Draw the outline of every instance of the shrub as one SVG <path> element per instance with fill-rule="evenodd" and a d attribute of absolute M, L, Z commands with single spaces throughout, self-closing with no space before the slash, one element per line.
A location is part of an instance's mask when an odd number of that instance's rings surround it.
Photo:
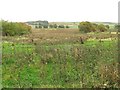
<path fill-rule="evenodd" d="M 65 28 L 64 25 L 60 25 L 57 27 L 61 28 Z"/>
<path fill-rule="evenodd" d="M 110 27 L 102 24 L 99 24 L 101 25 L 94 23 L 92 23 L 87 21 L 85 22 L 80 22 L 80 23 L 78 27 L 80 31 L 85 33 L 92 32 L 100 31 L 101 32 L 107 31 L 109 28 Z"/>
<path fill-rule="evenodd" d="M 69 26 L 66 26 L 66 28 L 69 28 Z"/>
<path fill-rule="evenodd" d="M 98 30 L 102 32 L 107 31 L 107 29 L 105 25 L 101 24 L 99 25 L 98 26 Z"/>
<path fill-rule="evenodd" d="M 118 24 L 117 23 L 114 27 L 114 29 L 120 30 L 120 25 Z"/>
<path fill-rule="evenodd" d="M 41 24 L 40 26 L 39 24 L 39 28 L 42 28 Z"/>
<path fill-rule="evenodd" d="M 120 33 L 120 24 L 118 24 L 114 26 L 115 31 L 117 31 L 117 35 L 119 31 Z"/>
<path fill-rule="evenodd" d="M 78 26 L 80 31 L 86 33 L 91 32 L 93 29 L 93 27 L 91 23 L 86 21 L 87 22 L 82 22 L 78 25 L 80 26 Z"/>
<path fill-rule="evenodd" d="M 18 35 L 22 35 L 30 32 L 31 28 L 32 27 L 25 24 L 26 23 L 22 23 L 12 22 L 2 21 L 2 32 L 3 36 L 9 36 L 7 35 L 11 36 Z"/>
<path fill-rule="evenodd" d="M 55 27 L 53 25 L 49 25 L 50 29 L 51 28 Z"/>
<path fill-rule="evenodd" d="M 44 25 L 43 28 L 48 28 L 48 25 Z"/>
<path fill-rule="evenodd" d="M 56 28 L 58 27 L 57 24 L 54 24 L 53 27 Z"/>
<path fill-rule="evenodd" d="M 35 28 L 38 28 L 38 26 L 35 26 Z"/>
<path fill-rule="evenodd" d="M 105 28 L 110 29 L 110 26 L 108 25 L 105 26 L 107 27 Z"/>

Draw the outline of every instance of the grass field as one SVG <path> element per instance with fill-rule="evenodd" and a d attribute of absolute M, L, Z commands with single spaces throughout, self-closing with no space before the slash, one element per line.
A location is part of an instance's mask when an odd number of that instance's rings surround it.
<path fill-rule="evenodd" d="M 3 87 L 10 87 L 8 88 L 15 87 L 21 87 L 44 88 L 59 88 L 57 87 L 64 88 L 83 88 L 96 87 L 94 88 L 101 87 L 118 87 L 118 70 L 117 65 L 118 67 L 117 58 L 118 54 L 117 39 L 117 35 L 115 34 L 104 33 L 92 34 L 82 34 L 76 29 L 63 29 L 65 30 L 59 29 L 61 30 L 34 30 L 33 29 L 32 34 L 26 35 L 19 37 L 18 36 L 14 37 L 3 37 L 2 68 L 3 73 L 2 74 L 3 82 L 2 80 Z M 84 42 L 84 44 L 80 44 L 80 37 L 82 37 Z"/>

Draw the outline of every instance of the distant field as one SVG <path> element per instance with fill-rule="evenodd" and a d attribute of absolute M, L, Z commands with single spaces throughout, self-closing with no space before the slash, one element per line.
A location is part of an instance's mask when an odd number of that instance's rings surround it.
<path fill-rule="evenodd" d="M 69 25 L 71 27 L 69 28 L 77 29 L 80 22 L 49 22 L 49 24 L 53 24 L 64 25 Z M 114 29 L 114 26 L 118 23 L 106 22 L 93 22 L 99 24 L 109 25 L 110 27 L 110 29 Z"/>

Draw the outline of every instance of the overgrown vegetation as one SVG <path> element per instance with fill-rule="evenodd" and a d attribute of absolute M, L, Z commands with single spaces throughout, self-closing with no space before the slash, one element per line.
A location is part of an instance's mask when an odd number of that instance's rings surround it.
<path fill-rule="evenodd" d="M 3 35 L 2 40 L 3 38 L 2 53 L 2 83 L 3 87 L 8 88 L 45 88 L 107 88 L 115 88 L 119 87 L 118 63 L 117 58 L 118 57 L 117 34 L 113 34 L 108 32 L 111 26 L 107 25 L 88 22 L 81 22 L 79 25 L 79 29 L 75 27 L 74 30 L 71 25 L 60 23 L 51 23 L 48 27 L 48 22 L 45 23 L 40 21 L 34 23 L 37 25 L 35 27 L 40 30 L 31 30 L 31 27 L 23 23 L 12 22 L 2 21 L 3 29 Z M 114 29 L 118 29 L 119 25 L 112 28 Z M 85 33 L 79 33 L 83 31 Z M 26 34 L 30 32 L 30 34 Z"/>
<path fill-rule="evenodd" d="M 24 23 L 12 22 L 5 21 L 1 21 L 2 23 L 2 35 L 5 36 L 10 36 L 21 35 L 29 33 L 31 29 L 32 28 Z"/>
<path fill-rule="evenodd" d="M 92 32 L 104 32 L 108 30 L 109 29 L 109 25 L 106 25 L 93 23 L 87 21 L 85 22 L 80 22 L 79 26 L 78 26 L 80 31 L 85 33 Z"/>
<path fill-rule="evenodd" d="M 59 25 L 58 28 L 65 28 L 65 26 L 63 25 Z"/>
<path fill-rule="evenodd" d="M 26 88 L 30 87 L 35 88 L 68 88 L 92 88 L 90 87 L 99 88 L 106 88 L 104 87 L 113 88 L 118 87 L 118 82 L 119 78 L 118 73 L 118 69 L 117 64 L 118 66 L 117 58 L 118 52 L 117 39 L 116 41 L 117 36 L 112 34 L 106 34 L 101 33 L 93 34 L 80 34 L 78 30 L 71 29 L 65 30 L 66 29 L 62 30 L 33 30 L 31 34 L 24 37 L 24 39 L 18 37 L 14 38 L 10 37 L 3 37 L 3 52 L 2 56 L 3 58 L 2 62 L 3 66 L 2 67 L 3 87 L 22 87 Z M 82 37 L 84 42 L 84 44 L 80 44 L 80 37 Z"/>

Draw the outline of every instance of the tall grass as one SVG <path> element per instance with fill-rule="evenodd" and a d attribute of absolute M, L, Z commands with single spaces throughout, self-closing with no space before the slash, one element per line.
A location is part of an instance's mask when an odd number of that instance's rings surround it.
<path fill-rule="evenodd" d="M 48 44 L 43 44 L 43 45 L 38 43 L 34 45 L 35 44 L 28 44 L 8 43 L 3 43 L 3 53 L 2 58 L 3 56 L 3 63 L 2 61 L 3 67 L 2 66 L 3 74 L 3 87 L 40 87 L 38 88 L 46 87 L 51 88 L 56 87 L 67 88 L 71 87 L 72 88 L 79 88 L 100 87 L 118 87 L 118 70 L 117 65 L 118 67 L 117 58 L 117 53 L 118 55 L 117 48 L 117 42 L 115 41 L 105 41 L 101 43 L 97 41 L 88 41 L 84 44 L 77 43 L 77 44 L 72 43 L 68 45 L 69 44 L 56 44 L 58 45 L 52 44 L 54 45 Z"/>

